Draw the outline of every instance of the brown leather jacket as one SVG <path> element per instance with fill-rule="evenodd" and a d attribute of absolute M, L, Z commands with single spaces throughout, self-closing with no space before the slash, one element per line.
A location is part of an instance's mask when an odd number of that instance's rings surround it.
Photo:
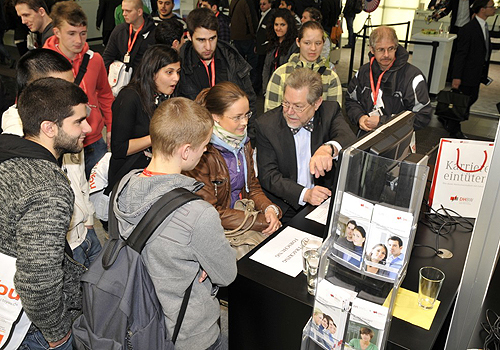
<path fill-rule="evenodd" d="M 213 205 L 219 213 L 222 225 L 227 230 L 231 230 L 236 228 L 240 225 L 244 218 L 244 213 L 243 211 L 230 208 L 231 196 L 229 173 L 225 160 L 219 151 L 212 144 L 208 144 L 206 153 L 204 153 L 195 169 L 184 174 L 206 184 L 203 188 L 197 192 L 202 198 Z M 248 183 L 249 193 L 244 188 L 241 193 L 243 198 L 252 199 L 255 203 L 256 210 L 260 210 L 257 219 L 251 229 L 260 232 L 269 226 L 263 213 L 268 206 L 273 204 L 266 196 L 263 192 L 259 182 L 255 175 L 253 157 L 253 150 L 250 145 L 250 142 L 247 142 L 244 149 L 247 163 L 248 175 Z M 279 216 L 281 219 L 281 209 Z"/>

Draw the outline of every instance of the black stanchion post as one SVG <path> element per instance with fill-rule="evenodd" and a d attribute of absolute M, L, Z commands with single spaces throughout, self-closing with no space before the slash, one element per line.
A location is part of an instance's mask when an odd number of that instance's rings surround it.
<path fill-rule="evenodd" d="M 351 51 L 349 66 L 348 77 L 348 83 L 349 83 L 352 77 L 352 75 L 354 67 L 354 59 L 356 43 L 357 40 L 356 39 L 358 35 L 357 33 L 354 33 L 354 37 L 355 39 L 352 46 Z"/>
<path fill-rule="evenodd" d="M 407 24 L 406 37 L 405 42 L 405 46 L 404 46 L 407 51 L 408 49 L 408 41 L 409 37 L 410 25 L 410 21 L 406 22 Z"/>
<path fill-rule="evenodd" d="M 440 42 L 434 41 L 432 43 L 432 51 L 430 64 L 428 78 L 428 88 L 430 91 L 431 81 L 432 83 L 432 78 L 434 67 L 437 50 L 439 43 Z"/>

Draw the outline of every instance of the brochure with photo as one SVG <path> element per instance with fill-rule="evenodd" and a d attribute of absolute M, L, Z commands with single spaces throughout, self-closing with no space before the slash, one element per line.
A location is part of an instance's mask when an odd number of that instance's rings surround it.
<path fill-rule="evenodd" d="M 329 350 L 334 349 L 340 349 L 345 331 L 351 302 L 356 298 L 357 293 L 334 285 L 326 280 L 322 280 L 318 285 L 314 308 L 313 315 L 309 322 L 309 337 L 321 347 Z"/>
<path fill-rule="evenodd" d="M 383 339 L 385 327 L 388 315 L 388 308 L 362 299 L 357 298 L 353 301 L 350 316 L 345 337 L 345 349 L 353 349 L 357 350 L 366 349 L 376 350 L 380 349 Z"/>
<path fill-rule="evenodd" d="M 344 193 L 340 210 L 340 214 L 339 221 L 337 225 L 337 237 L 334 246 L 337 250 L 337 255 L 342 259 L 357 269 L 361 268 L 361 263 L 365 248 L 366 237 L 369 229 L 373 210 L 373 204 L 349 193 Z"/>
<path fill-rule="evenodd" d="M 335 255 L 346 262 L 351 268 L 361 270 L 382 280 L 395 280 L 403 265 L 408 249 L 408 244 L 413 222 L 413 214 L 379 204 L 374 205 L 367 201 L 349 193 L 344 193 L 336 229 L 337 237 L 334 243 Z"/>
<path fill-rule="evenodd" d="M 413 214 L 377 204 L 374 208 L 370 230 L 367 242 L 366 252 L 364 256 L 364 263 L 363 270 L 371 274 L 387 277 L 394 280 L 402 267 L 408 250 L 408 243 L 413 221 Z"/>

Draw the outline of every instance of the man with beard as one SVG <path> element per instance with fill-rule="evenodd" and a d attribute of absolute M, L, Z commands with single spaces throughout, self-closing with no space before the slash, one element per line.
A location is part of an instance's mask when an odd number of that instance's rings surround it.
<path fill-rule="evenodd" d="M 73 210 L 74 196 L 67 177 L 58 165 L 58 159 L 65 153 L 77 153 L 82 150 L 85 136 L 92 130 L 86 120 L 87 114 L 86 105 L 88 100 L 83 90 L 71 83 L 58 78 L 42 78 L 27 86 L 17 100 L 25 138 L 6 134 L 0 135 L 0 199 L 3 204 L 0 210 L 0 253 L 17 259 L 14 280 L 15 289 L 20 298 L 24 311 L 32 323 L 20 348 L 41 349 L 57 347 L 61 350 L 72 349 L 71 328 L 72 321 L 81 310 L 80 276 L 85 270 L 83 266 L 74 262 L 70 248 L 66 241 L 66 235 Z"/>
<path fill-rule="evenodd" d="M 182 62 L 180 82 L 178 89 L 179 96 L 185 97 L 194 100 L 201 90 L 212 86 L 222 81 L 229 81 L 235 83 L 247 94 L 252 112 L 256 113 L 255 105 L 256 97 L 249 77 L 251 66 L 247 63 L 233 46 L 225 42 L 219 41 L 217 33 L 219 26 L 217 18 L 211 9 L 203 8 L 198 8 L 191 11 L 187 17 L 188 35 L 189 41 L 182 46 L 181 53 Z M 249 124 L 249 136 L 253 138 L 253 128 L 254 120 L 250 117 Z"/>

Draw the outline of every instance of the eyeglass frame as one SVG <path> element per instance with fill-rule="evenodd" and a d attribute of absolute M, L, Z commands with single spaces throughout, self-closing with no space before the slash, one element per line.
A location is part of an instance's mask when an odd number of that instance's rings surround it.
<path fill-rule="evenodd" d="M 252 117 L 253 113 L 254 112 L 250 111 L 242 115 L 238 116 L 230 117 L 232 116 L 224 116 L 230 119 L 235 122 L 240 122 L 244 120 L 244 119 L 248 120 Z"/>
<path fill-rule="evenodd" d="M 395 46 L 391 46 L 387 48 L 373 48 L 375 52 L 379 53 L 383 53 L 387 51 L 389 53 L 391 53 L 397 51 L 398 46 L 397 45 Z"/>
<path fill-rule="evenodd" d="M 297 113 L 302 113 L 308 108 L 313 105 L 309 103 L 304 107 L 296 107 L 298 106 L 288 103 L 290 102 L 284 101 L 281 104 L 282 108 L 288 110 L 292 109 Z M 299 108 L 301 109 L 299 110 L 298 108 Z"/>

